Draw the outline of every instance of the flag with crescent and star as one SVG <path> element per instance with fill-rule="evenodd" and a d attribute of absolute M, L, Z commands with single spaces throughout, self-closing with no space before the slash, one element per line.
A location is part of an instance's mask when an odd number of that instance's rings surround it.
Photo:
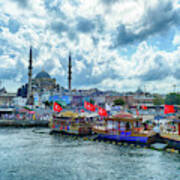
<path fill-rule="evenodd" d="M 57 112 L 60 112 L 64 109 L 60 106 L 61 105 L 56 102 L 54 102 L 53 106 L 53 110 Z"/>

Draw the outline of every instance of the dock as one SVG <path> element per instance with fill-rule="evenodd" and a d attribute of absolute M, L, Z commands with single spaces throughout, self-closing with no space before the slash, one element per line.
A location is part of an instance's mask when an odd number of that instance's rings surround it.
<path fill-rule="evenodd" d="M 0 120 L 0 127 L 48 127 L 49 125 L 49 121 L 47 120 Z"/>

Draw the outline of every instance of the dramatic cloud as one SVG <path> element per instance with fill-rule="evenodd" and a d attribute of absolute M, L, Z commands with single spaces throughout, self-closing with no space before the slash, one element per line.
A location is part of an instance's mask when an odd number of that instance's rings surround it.
<path fill-rule="evenodd" d="M 95 28 L 95 26 L 91 20 L 80 17 L 79 16 L 77 26 L 77 30 L 83 33 L 88 33 L 92 32 Z"/>
<path fill-rule="evenodd" d="M 8 24 L 9 31 L 12 33 L 17 33 L 19 31 L 20 25 L 18 21 L 13 19 L 9 19 Z"/>
<path fill-rule="evenodd" d="M 73 88 L 96 88 L 121 91 L 132 91 L 145 84 L 151 90 L 155 89 L 159 92 L 169 91 L 173 84 L 180 84 L 180 68 L 179 64 L 180 54 L 180 33 L 179 29 L 180 23 L 180 5 L 178 1 L 166 0 L 154 0 L 150 1 L 138 0 L 95 0 L 91 1 L 77 0 L 2 0 L 0 3 L 0 57 L 1 62 L 0 67 L 0 79 L 9 83 L 13 83 L 13 87 L 8 85 L 13 91 L 26 82 L 27 82 L 27 77 L 29 54 L 29 49 L 32 44 L 33 48 L 33 77 L 43 69 L 48 72 L 51 76 L 56 78 L 59 84 L 67 88 L 68 56 L 71 51 L 73 64 L 72 71 L 72 82 Z"/>
<path fill-rule="evenodd" d="M 174 77 L 179 80 L 180 80 L 180 68 L 176 68 L 175 72 L 174 73 Z"/>
<path fill-rule="evenodd" d="M 60 35 L 62 32 L 67 32 L 69 28 L 68 27 L 67 25 L 60 21 L 56 21 L 58 22 L 53 22 L 51 26 L 54 31 L 58 34 Z"/>
<path fill-rule="evenodd" d="M 3 55 L 3 51 L 4 50 L 0 49 L 0 56 Z"/>
<path fill-rule="evenodd" d="M 154 61 L 153 64 L 152 68 L 151 65 L 148 70 L 145 74 L 141 75 L 140 78 L 144 81 L 155 81 L 162 80 L 169 76 L 171 74 L 171 70 L 168 64 L 168 63 L 165 58 L 159 55 L 158 55 L 152 60 Z"/>
<path fill-rule="evenodd" d="M 21 61 L 17 61 L 16 64 L 12 65 L 10 65 L 12 66 L 8 68 L 6 67 L 1 67 L 0 79 L 1 78 L 3 80 L 10 80 L 15 79 L 17 81 L 24 81 L 24 77 L 21 77 L 23 76 L 21 75 L 25 73 L 25 69 L 24 65 Z"/>
<path fill-rule="evenodd" d="M 179 9 L 175 9 L 173 6 L 173 2 L 171 1 L 165 1 L 159 0 L 154 6 L 150 6 L 148 1 L 146 6 L 145 4 L 145 13 L 140 20 L 140 21 L 135 24 L 131 27 L 126 26 L 128 25 L 121 24 L 118 26 L 116 31 L 118 35 L 113 36 L 114 45 L 113 46 L 114 48 L 118 46 L 124 45 L 132 43 L 136 41 L 141 41 L 157 33 L 162 33 L 160 32 L 166 31 L 174 25 L 179 25 L 180 23 L 180 13 Z"/>
<path fill-rule="evenodd" d="M 120 0 L 101 0 L 101 2 L 107 5 L 113 4 L 119 1 Z"/>
<path fill-rule="evenodd" d="M 29 0 L 12 0 L 10 1 L 18 3 L 19 6 L 23 7 L 23 8 L 28 6 L 28 4 Z"/>

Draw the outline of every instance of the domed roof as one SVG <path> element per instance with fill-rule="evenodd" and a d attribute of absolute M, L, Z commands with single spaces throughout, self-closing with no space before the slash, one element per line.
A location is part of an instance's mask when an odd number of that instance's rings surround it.
<path fill-rule="evenodd" d="M 49 74 L 47 72 L 43 71 L 40 72 L 36 75 L 35 79 L 42 78 L 49 78 L 50 79 L 51 78 Z"/>

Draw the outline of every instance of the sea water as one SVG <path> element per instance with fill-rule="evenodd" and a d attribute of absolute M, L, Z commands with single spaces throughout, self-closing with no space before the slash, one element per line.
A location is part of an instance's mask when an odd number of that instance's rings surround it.
<path fill-rule="evenodd" d="M 117 179 L 124 180 L 180 180 L 180 154 L 176 154 L 148 149 L 116 145 L 99 142 L 85 141 L 81 138 L 77 139 L 71 137 L 56 135 L 49 135 L 49 129 L 45 129 L 1 128 L 0 131 L 0 180 L 54 180 L 58 179 L 67 180 L 113 180 Z"/>

